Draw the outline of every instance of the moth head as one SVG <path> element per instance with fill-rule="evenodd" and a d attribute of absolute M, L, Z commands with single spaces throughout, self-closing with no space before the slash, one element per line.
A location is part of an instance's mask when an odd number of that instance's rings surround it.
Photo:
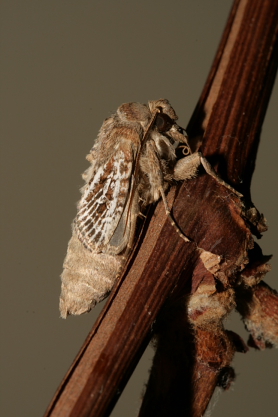
<path fill-rule="evenodd" d="M 184 142 L 184 136 L 183 131 L 184 131 L 181 127 L 177 125 L 176 121 L 178 117 L 174 110 L 167 99 L 162 99 L 154 101 L 149 101 L 148 104 L 151 112 L 155 118 L 153 126 L 160 134 L 167 134 L 170 138 L 176 142 Z"/>
<path fill-rule="evenodd" d="M 193 153 L 190 147 L 187 134 L 185 130 L 175 123 L 167 133 L 177 145 L 181 151 L 183 156 L 186 156 Z"/>
<path fill-rule="evenodd" d="M 157 113 L 155 118 L 154 125 L 157 129 L 159 133 L 164 133 L 170 130 L 174 124 L 175 123 L 173 119 L 171 119 L 168 115 L 161 112 L 162 113 Z"/>
<path fill-rule="evenodd" d="M 181 143 L 183 150 L 182 151 L 185 156 L 192 153 L 189 146 L 188 141 L 188 137 L 184 129 L 179 126 L 176 122 L 178 118 L 174 110 L 167 99 L 162 99 L 155 101 L 149 101 L 149 107 L 152 113 L 155 114 L 155 119 L 153 125 L 157 132 L 167 137 L 171 140 L 172 144 L 176 147 Z"/>
<path fill-rule="evenodd" d="M 169 118 L 175 121 L 179 118 L 178 117 L 175 111 L 167 99 L 158 99 L 160 100 L 149 101 L 148 104 L 150 110 L 152 114 L 157 113 L 157 112 L 169 116 Z"/>

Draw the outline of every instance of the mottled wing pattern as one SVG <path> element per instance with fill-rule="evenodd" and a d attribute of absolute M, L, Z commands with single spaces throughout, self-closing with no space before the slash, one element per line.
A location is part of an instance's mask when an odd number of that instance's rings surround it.
<path fill-rule="evenodd" d="M 132 176 L 136 150 L 132 147 L 132 143 L 122 138 L 121 141 L 111 158 L 97 169 L 95 174 L 86 187 L 79 203 L 77 216 L 75 221 L 80 239 L 86 247 L 95 251 L 100 251 L 110 253 L 118 253 L 122 250 L 127 238 L 125 234 L 128 228 L 125 222 L 128 221 L 128 212 L 129 200 L 134 182 Z"/>

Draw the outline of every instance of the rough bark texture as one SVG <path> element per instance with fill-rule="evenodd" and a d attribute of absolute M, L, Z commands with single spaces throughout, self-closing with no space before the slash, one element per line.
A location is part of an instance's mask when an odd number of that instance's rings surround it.
<path fill-rule="evenodd" d="M 252 205 L 249 196 L 250 182 L 254 166 L 260 131 L 275 76 L 277 64 L 277 36 L 278 2 L 263 0 L 237 0 L 234 5 L 209 77 L 200 100 L 188 128 L 191 137 L 203 137 L 200 150 L 215 165 L 221 177 L 245 195 L 245 203 L 202 171 L 198 178 L 187 182 L 179 188 L 173 187 L 167 197 L 177 224 L 193 243 L 185 243 L 176 232 L 165 215 L 163 203 L 158 205 L 149 225 L 145 225 L 135 252 L 121 280 L 113 292 L 102 314 L 60 387 L 45 416 L 107 416 L 111 410 L 138 361 L 154 330 L 157 338 L 157 353 L 139 416 L 202 416 L 217 384 L 227 389 L 235 374 L 230 365 L 235 350 L 246 351 L 246 347 L 239 337 L 223 328 L 221 319 L 236 306 L 243 314 L 255 344 L 260 348 L 277 342 L 277 334 L 270 325 L 270 317 L 277 321 L 278 295 L 259 282 L 268 269 L 266 263 L 269 258 L 263 256 L 253 242 L 252 233 L 258 235 L 265 230 L 264 220 Z M 258 330 L 259 317 L 263 317 L 264 323 Z M 246 290 L 250 302 L 246 308 Z M 263 338 L 265 345 L 257 343 Z M 270 307 L 262 308 L 262 302 Z"/>

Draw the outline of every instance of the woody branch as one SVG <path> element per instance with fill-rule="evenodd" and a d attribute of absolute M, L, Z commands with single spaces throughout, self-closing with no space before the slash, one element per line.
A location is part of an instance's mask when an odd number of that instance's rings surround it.
<path fill-rule="evenodd" d="M 247 210 L 252 205 L 250 199 L 250 183 L 254 167 L 260 131 L 277 68 L 277 23 L 278 4 L 267 2 L 235 1 L 216 57 L 202 95 L 187 130 L 191 137 L 203 136 L 201 149 L 208 159 L 217 163 L 218 173 L 245 194 Z M 169 303 L 160 318 L 157 333 L 157 350 L 147 389 L 139 417 L 156 414 L 160 416 L 175 415 L 201 416 L 204 412 L 217 384 L 227 388 L 235 376 L 230 364 L 235 350 L 245 352 L 246 348 L 238 336 L 223 329 L 220 311 L 212 304 L 210 309 L 194 308 L 185 316 L 181 301 L 185 304 L 181 291 L 176 299 Z M 253 243 L 245 224 L 234 218 L 232 226 L 226 216 L 226 210 L 234 212 L 235 208 L 229 207 L 229 202 L 217 204 L 221 194 L 216 191 L 211 179 L 202 177 L 182 187 L 175 206 L 179 225 L 178 210 L 183 210 L 190 219 L 191 205 L 194 200 L 194 210 L 200 207 L 199 215 L 208 232 L 202 231 L 202 243 L 198 244 L 210 251 L 224 255 L 226 260 L 221 267 L 221 273 L 228 278 L 226 282 L 217 275 L 221 286 L 215 291 L 215 281 L 201 264 L 195 266 L 190 291 L 192 299 L 202 302 L 204 295 L 222 297 L 222 306 L 231 309 L 230 303 L 236 303 L 252 336 L 252 345 L 261 348 L 278 343 L 278 296 L 260 280 L 269 269 L 267 262 L 270 257 L 264 257 Z M 264 230 L 263 219 L 259 217 L 255 220 L 257 230 L 251 229 L 255 234 Z"/>

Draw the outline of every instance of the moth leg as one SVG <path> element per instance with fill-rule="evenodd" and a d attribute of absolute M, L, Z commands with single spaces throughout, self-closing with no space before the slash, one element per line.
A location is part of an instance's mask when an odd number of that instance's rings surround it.
<path fill-rule="evenodd" d="M 196 177 L 198 173 L 198 170 L 201 164 L 201 160 L 200 155 L 199 153 L 194 153 L 179 160 L 176 164 L 174 168 L 173 178 L 178 181 L 183 180 L 187 180 Z"/>
<path fill-rule="evenodd" d="M 163 176 L 163 168 L 162 163 L 157 155 L 157 151 L 155 143 L 152 141 L 146 142 L 146 152 L 144 156 L 140 159 L 141 168 L 144 173 L 148 175 L 151 188 L 149 192 L 152 194 L 148 197 L 145 197 L 145 199 L 148 203 L 157 201 L 161 196 L 163 201 L 165 209 L 166 214 L 169 219 L 171 224 L 174 228 L 180 237 L 186 242 L 190 241 L 182 232 L 179 228 L 172 216 L 167 201 L 165 194 L 165 188 L 166 190 L 168 185 Z"/>
<path fill-rule="evenodd" d="M 200 165 L 202 165 L 207 173 L 214 178 L 217 182 L 233 192 L 236 195 L 241 198 L 243 195 L 237 191 L 231 186 L 218 176 L 206 158 L 205 159 L 199 151 L 178 161 L 174 169 L 174 180 L 185 180 L 193 178 L 197 175 Z"/>
<path fill-rule="evenodd" d="M 217 182 L 233 192 L 236 195 L 240 198 L 244 196 L 243 195 L 237 191 L 231 186 L 225 182 L 222 178 L 217 175 L 213 168 L 207 160 L 207 159 L 203 157 L 201 153 L 199 153 L 200 155 L 200 160 L 202 165 L 207 173 L 214 178 Z"/>
<path fill-rule="evenodd" d="M 152 140 L 147 142 L 146 141 L 144 153 L 141 154 L 139 162 L 141 171 L 145 175 L 148 180 L 146 181 L 141 181 L 140 186 L 140 198 L 144 203 L 145 206 L 152 203 L 156 202 L 160 197 L 160 193 L 159 189 L 167 185 L 164 181 L 163 174 L 163 168 L 158 156 L 157 155 L 157 149 L 154 142 Z"/>
<path fill-rule="evenodd" d="M 163 189 L 161 186 L 159 189 L 164 205 L 166 214 L 171 224 L 174 228 L 178 235 L 186 242 L 191 242 L 191 240 L 185 235 L 183 233 L 179 228 L 177 224 L 173 218 L 171 214 L 171 212 L 168 206 L 167 200 Z"/>

